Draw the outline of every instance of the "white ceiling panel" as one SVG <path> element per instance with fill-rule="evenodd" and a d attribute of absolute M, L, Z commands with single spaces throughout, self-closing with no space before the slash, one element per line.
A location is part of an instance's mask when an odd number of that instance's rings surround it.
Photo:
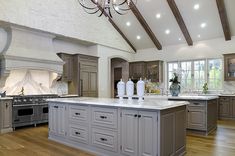
<path fill-rule="evenodd" d="M 113 13 L 113 20 L 116 24 L 126 36 L 134 46 L 137 49 L 143 49 L 150 48 L 154 48 L 155 46 L 152 41 L 149 37 L 148 35 L 140 24 L 138 20 L 136 18 L 134 14 L 130 11 L 125 15 L 120 15 Z M 126 23 L 129 22 L 130 24 L 130 26 L 127 26 Z M 137 39 L 137 36 L 140 36 L 140 39 Z"/>
<path fill-rule="evenodd" d="M 176 3 L 179 9 L 187 27 L 193 41 L 197 41 L 211 39 L 221 37 L 223 37 L 223 31 L 219 16 L 218 9 L 217 10 L 216 0 L 175 0 Z M 194 6 L 195 4 L 199 4 L 199 9 L 195 11 Z M 202 23 L 206 23 L 206 25 L 204 28 L 200 28 Z"/>
<path fill-rule="evenodd" d="M 139 0 L 137 3 L 137 7 L 143 16 L 160 42 L 163 46 L 175 44 L 185 43 L 186 42 L 181 31 L 175 18 L 171 10 L 170 9 L 168 4 L 166 0 Z M 167 34 L 166 35 L 165 31 L 169 28 L 170 32 L 171 33 Z M 156 17 L 157 14 L 160 14 L 161 17 L 159 18 Z"/>

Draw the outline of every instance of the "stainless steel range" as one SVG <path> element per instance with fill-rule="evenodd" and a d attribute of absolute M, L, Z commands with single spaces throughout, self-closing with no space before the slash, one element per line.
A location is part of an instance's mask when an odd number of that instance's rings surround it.
<path fill-rule="evenodd" d="M 44 123 L 48 122 L 48 105 L 46 101 L 46 99 L 51 98 L 57 98 L 58 96 L 59 95 L 52 94 L 44 95 L 46 94 L 42 95 L 35 95 L 17 96 L 13 96 L 13 112 L 12 110 L 13 116 L 13 127 L 14 129 L 17 127 L 29 125 L 33 125 L 36 126 L 37 124 Z"/>

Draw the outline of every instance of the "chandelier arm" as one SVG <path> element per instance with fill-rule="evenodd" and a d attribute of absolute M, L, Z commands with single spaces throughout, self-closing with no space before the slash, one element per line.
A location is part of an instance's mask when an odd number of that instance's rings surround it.
<path fill-rule="evenodd" d="M 90 13 L 87 9 L 83 8 L 84 11 L 89 14 L 94 14 L 98 12 L 99 10 L 100 9 L 94 10 L 90 10 Z M 92 11 L 94 12 L 91 12 Z"/>
<path fill-rule="evenodd" d="M 84 5 L 84 4 L 79 1 L 81 0 L 78 0 L 80 4 L 83 8 L 90 9 L 90 10 L 98 8 L 96 7 L 98 6 L 94 7 L 88 7 Z"/>
<path fill-rule="evenodd" d="M 116 5 L 118 6 L 123 5 L 128 2 L 126 1 L 128 0 L 124 0 L 124 1 L 118 4 L 115 4 Z M 114 5 L 114 4 L 113 4 L 113 5 Z"/>
<path fill-rule="evenodd" d="M 128 12 L 123 13 L 119 12 L 116 8 L 115 10 L 115 6 L 113 4 L 112 6 L 113 10 L 120 15 L 123 15 L 127 13 Z M 127 11 L 128 10 L 124 10 L 119 8 L 119 10 L 123 11 Z"/>

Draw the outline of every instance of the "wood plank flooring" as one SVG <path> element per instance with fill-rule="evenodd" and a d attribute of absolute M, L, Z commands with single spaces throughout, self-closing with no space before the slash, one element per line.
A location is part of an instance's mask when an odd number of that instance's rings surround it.
<path fill-rule="evenodd" d="M 48 133 L 48 129 L 46 125 L 42 126 L 25 128 L 23 129 L 19 129 L 12 133 L 4 134 L 0 135 L 0 156 L 94 156 L 78 149 L 73 148 L 51 141 L 47 139 Z M 186 156 L 235 156 L 235 121 L 219 121 L 218 130 L 207 136 L 191 135 L 187 135 L 187 152 Z"/>

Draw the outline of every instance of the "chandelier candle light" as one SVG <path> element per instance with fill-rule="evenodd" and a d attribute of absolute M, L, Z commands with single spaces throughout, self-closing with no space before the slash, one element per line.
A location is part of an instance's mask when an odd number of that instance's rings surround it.
<path fill-rule="evenodd" d="M 131 8 L 132 7 L 137 3 L 137 0 L 78 0 L 78 1 L 85 11 L 86 12 L 89 14 L 94 14 L 99 13 L 98 17 L 100 17 L 104 14 L 106 16 L 110 16 L 108 17 L 112 18 L 112 12 L 116 12 L 117 14 L 122 15 L 126 14 Z"/>
<path fill-rule="evenodd" d="M 129 80 L 126 84 L 126 91 L 128 98 L 128 100 L 132 100 L 132 96 L 134 95 L 134 85 L 133 80 L 132 82 L 130 78 Z"/>

